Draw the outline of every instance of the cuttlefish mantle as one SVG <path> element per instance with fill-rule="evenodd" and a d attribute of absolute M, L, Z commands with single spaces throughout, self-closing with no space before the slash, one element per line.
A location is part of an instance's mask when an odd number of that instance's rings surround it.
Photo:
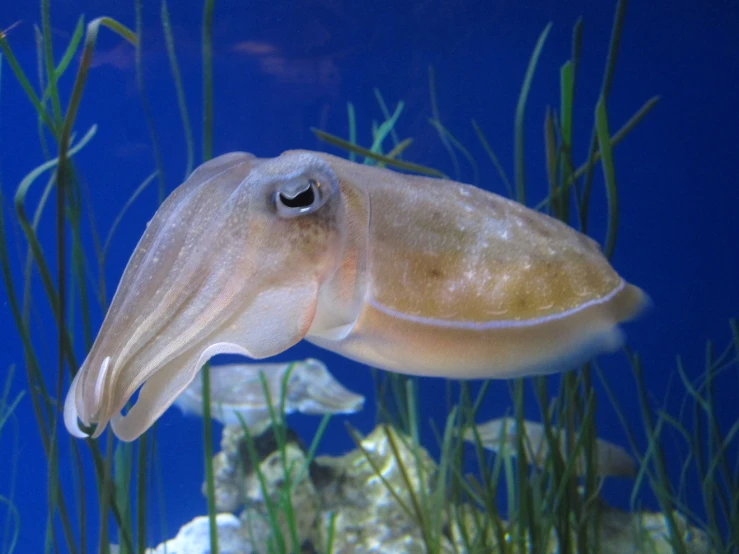
<path fill-rule="evenodd" d="M 635 315 L 647 301 L 641 290 L 625 282 L 611 267 L 595 242 L 555 219 L 478 188 L 456 182 L 402 174 L 317 152 L 289 151 L 275 158 L 260 159 L 246 153 L 229 153 L 203 164 L 166 199 L 149 223 L 126 268 L 92 349 L 72 382 L 65 404 L 65 424 L 74 436 L 87 436 L 79 424 L 96 424 L 95 437 L 111 422 L 114 432 L 123 440 L 134 440 L 156 420 L 196 376 L 202 365 L 215 354 L 228 353 L 260 359 L 279 354 L 303 339 L 365 364 L 396 372 L 453 378 L 506 378 L 568 369 L 622 342 L 617 324 Z M 139 397 L 124 416 L 121 412 L 137 390 Z"/>

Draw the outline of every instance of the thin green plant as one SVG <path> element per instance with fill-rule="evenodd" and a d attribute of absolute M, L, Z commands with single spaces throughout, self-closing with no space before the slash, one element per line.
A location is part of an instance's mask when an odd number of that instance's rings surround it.
<path fill-rule="evenodd" d="M 82 247 L 83 194 L 71 157 L 92 140 L 96 129 L 95 125 L 78 141 L 73 131 L 100 27 L 106 28 L 133 45 L 137 58 L 137 79 L 143 94 L 140 41 L 140 2 L 134 4 L 138 17 L 138 34 L 111 18 L 102 17 L 87 22 L 80 18 L 58 64 L 53 59 L 49 0 L 41 0 L 41 27 L 37 32 L 39 93 L 34 87 L 16 58 L 5 36 L 0 35 L 0 51 L 37 115 L 41 147 L 47 161 L 23 178 L 15 196 L 16 220 L 28 244 L 21 296 L 16 292 L 7 238 L 4 232 L 5 198 L 0 196 L 0 263 L 12 313 L 24 350 L 28 389 L 48 463 L 49 504 L 45 551 L 58 548 L 57 531 L 62 530 L 67 550 L 72 553 L 88 551 L 86 522 L 91 519 L 85 501 L 85 484 L 79 440 L 71 442 L 73 476 L 79 528 L 75 530 L 59 475 L 59 401 L 66 375 L 75 373 L 78 365 L 73 353 L 71 329 L 75 328 L 75 298 L 82 316 L 85 349 L 89 349 L 92 340 L 91 309 L 87 284 L 93 269 Z M 109 434 L 104 454 L 95 440 L 85 440 L 92 457 L 99 503 L 100 531 L 97 551 L 107 553 L 110 545 L 109 514 L 113 515 L 122 552 L 143 552 L 146 546 L 146 471 L 148 454 L 157 444 L 145 436 L 134 448 L 114 449 L 114 442 Z M 54 383 L 43 378 L 42 365 L 33 340 L 31 280 L 38 272 L 57 326 L 59 350 L 57 378 Z M 116 219 L 104 244 L 100 244 L 91 211 L 87 212 L 98 256 L 99 288 L 96 292 L 98 304 L 104 310 L 106 306 L 105 282 L 102 276 L 111 240 L 121 219 L 134 200 L 158 176 L 160 180 L 159 198 L 164 198 L 162 165 L 157 172 L 139 186 Z M 37 232 L 46 205 L 53 196 L 56 200 L 57 274 L 53 276 Z M 46 172 L 52 172 L 31 218 L 26 216 L 26 196 L 34 181 Z M 82 47 L 82 53 L 65 112 L 61 98 L 60 81 Z M 134 524 L 130 502 L 124 503 L 123 489 L 136 474 L 136 518 Z M 148 117 L 149 129 L 154 146 L 155 161 L 160 158 L 153 121 Z M 47 134 L 57 146 L 58 156 L 48 155 Z M 66 251 L 67 232 L 71 237 L 71 252 Z M 178 81 L 174 84 L 180 98 L 182 85 Z M 146 100 L 142 95 L 143 109 L 147 111 Z M 60 526 L 53 523 L 59 517 Z"/>
<path fill-rule="evenodd" d="M 739 544 L 739 466 L 730 462 L 739 447 L 739 423 L 735 422 L 723 431 L 719 426 L 717 414 L 721 412 L 713 396 L 719 380 L 736 379 L 729 370 L 739 368 L 739 344 L 736 320 L 730 320 L 729 325 L 732 338 L 721 355 L 716 356 L 711 342 L 707 342 L 705 364 L 701 378 L 696 382 L 692 382 L 681 358 L 676 359 L 676 370 L 684 396 L 680 411 L 675 416 L 660 408 L 654 408 L 649 400 L 643 377 L 642 361 L 639 355 L 627 349 L 625 355 L 634 372 L 636 390 L 642 412 L 643 430 L 647 440 L 647 449 L 640 449 L 634 431 L 628 423 L 604 373 L 597 367 L 600 379 L 632 446 L 639 459 L 639 469 L 632 496 L 632 506 L 636 507 L 638 496 L 647 487 L 653 492 L 670 530 L 669 540 L 675 552 L 686 552 L 691 537 L 686 536 L 674 513 L 677 509 L 700 527 L 706 534 L 712 552 L 727 553 L 734 552 Z M 670 479 L 664 452 L 669 429 L 675 430 L 688 452 L 681 469 L 680 486 L 676 488 Z M 707 519 L 700 519 L 680 492 L 688 472 L 693 472 L 700 486 L 702 507 Z"/>
<path fill-rule="evenodd" d="M 515 460 L 510 456 L 497 456 L 492 473 L 482 471 L 483 483 L 469 482 L 455 471 L 449 490 L 473 500 L 491 516 L 480 528 L 495 531 L 499 545 L 515 546 L 518 551 L 544 549 L 555 529 L 560 551 L 598 552 L 599 510 L 595 509 L 602 481 L 596 475 L 597 462 L 595 420 L 596 402 L 589 365 L 578 374 L 566 374 L 560 378 L 559 393 L 552 402 L 549 397 L 547 379 L 532 379 L 552 456 L 543 469 L 529 470 L 523 433 L 518 434 Z M 587 197 L 594 167 L 600 160 L 603 169 L 608 201 L 608 229 L 606 239 L 606 252 L 609 257 L 614 249 L 618 218 L 618 205 L 613 147 L 630 133 L 658 101 L 652 98 L 612 137 L 605 102 L 613 76 L 622 27 L 625 2 L 620 2 L 617 7 L 600 100 L 594 112 L 593 135 L 596 141 L 585 164 L 578 167 L 572 161 L 575 83 L 582 43 L 582 22 L 578 21 L 573 30 L 572 57 L 560 69 L 560 111 L 546 110 L 544 134 L 549 195 L 537 208 L 547 208 L 553 216 L 570 223 L 569 192 L 574 191 L 580 228 L 586 228 Z M 377 373 L 378 415 L 414 436 L 418 434 L 413 400 L 405 399 L 400 391 L 415 383 L 407 377 Z M 526 102 L 550 26 L 542 32 L 531 57 L 519 98 L 514 125 L 515 147 L 515 196 L 521 203 L 526 201 L 524 150 L 524 127 Z M 407 513 L 414 514 L 422 529 L 423 540 L 430 552 L 440 547 L 425 523 L 434 517 L 423 510 L 430 503 L 418 501 L 412 496 L 411 506 L 396 498 Z M 510 194 L 514 191 L 500 161 L 480 127 L 473 120 L 473 128 Z M 519 429 L 524 427 L 524 379 L 512 383 L 513 409 Z M 377 143 L 370 149 L 325 133 L 315 132 L 319 138 L 358 155 L 367 155 L 367 150 L 377 150 Z M 439 121 L 438 108 L 434 108 L 435 115 L 430 120 L 448 149 L 468 152 Z M 504 527 L 497 516 L 497 481 L 502 477 L 506 484 L 509 521 Z M 430 76 L 431 105 L 438 106 L 433 71 Z M 447 441 L 443 441 L 442 460 L 455 459 Z M 383 115 L 394 131 L 398 123 L 385 108 Z M 477 435 L 477 461 L 483 469 L 484 458 Z M 565 437 L 565 451 L 560 450 L 561 437 Z M 478 538 L 467 537 L 469 546 Z M 361 450 L 356 433 L 351 434 Z M 577 183 L 583 177 L 587 181 L 581 186 Z"/>
<path fill-rule="evenodd" d="M 264 433 L 273 433 L 283 474 L 283 478 L 277 496 L 277 501 L 273 498 L 261 465 L 262 460 L 257 452 L 255 440 L 242 415 L 237 413 L 251 467 L 258 480 L 271 532 L 267 545 L 270 553 L 286 554 L 300 551 L 301 545 L 295 510 L 292 501 L 293 489 L 296 484 L 309 477 L 310 467 L 314 460 L 319 445 L 330 419 L 330 414 L 324 415 L 305 455 L 305 461 L 299 468 L 288 462 L 287 446 L 288 447 L 285 406 L 289 381 L 294 365 L 290 365 L 281 381 L 278 407 L 273 405 L 269 384 L 263 373 L 259 375 L 263 393 L 267 402 L 270 426 Z M 334 536 L 335 516 L 331 516 L 327 542 L 330 549 Z M 284 529 L 281 524 L 280 515 L 284 516 L 289 542 L 284 535 Z"/>
<path fill-rule="evenodd" d="M 15 371 L 14 366 L 10 366 L 6 372 L 5 381 L 0 397 L 0 442 L 5 438 L 4 430 L 9 422 L 14 423 L 14 443 L 12 449 L 13 455 L 4 458 L 2 475 L 8 480 L 9 492 L 0 495 L 0 504 L 5 505 L 6 515 L 2 533 L 3 539 L 0 543 L 1 552 L 9 554 L 15 551 L 20 531 L 20 516 L 14 502 L 15 483 L 18 457 L 18 425 L 17 418 L 14 412 L 25 395 L 25 391 L 20 391 L 11 398 L 11 388 Z M 4 453 L 7 448 L 7 444 L 3 449 Z"/>

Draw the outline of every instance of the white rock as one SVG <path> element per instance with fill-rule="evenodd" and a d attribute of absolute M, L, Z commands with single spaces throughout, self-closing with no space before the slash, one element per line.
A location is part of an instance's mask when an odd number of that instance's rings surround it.
<path fill-rule="evenodd" d="M 147 554 L 210 554 L 209 520 L 207 516 L 200 516 L 181 527 L 176 537 L 161 544 L 152 550 L 148 550 Z M 247 543 L 242 533 L 241 523 L 237 517 L 229 513 L 224 513 L 216 515 L 216 522 L 218 530 L 218 546 L 219 554 L 252 554 L 253 550 Z"/>

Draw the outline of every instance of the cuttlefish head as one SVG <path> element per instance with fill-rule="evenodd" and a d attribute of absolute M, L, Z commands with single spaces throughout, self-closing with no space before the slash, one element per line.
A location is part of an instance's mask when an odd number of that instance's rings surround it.
<path fill-rule="evenodd" d="M 130 259 L 92 349 L 73 380 L 65 402 L 64 417 L 67 428 L 76 437 L 99 436 L 109 421 L 119 439 L 132 440 L 144 432 L 191 382 L 205 362 L 218 353 L 240 354 L 257 359 L 280 353 L 304 338 L 314 319 L 320 288 L 338 268 L 346 240 L 343 205 L 338 178 L 327 162 L 307 152 L 287 152 L 277 158 L 259 159 L 247 153 L 226 154 L 201 166 L 170 195 L 155 214 Z M 138 398 L 124 416 L 123 410 L 138 390 Z"/>

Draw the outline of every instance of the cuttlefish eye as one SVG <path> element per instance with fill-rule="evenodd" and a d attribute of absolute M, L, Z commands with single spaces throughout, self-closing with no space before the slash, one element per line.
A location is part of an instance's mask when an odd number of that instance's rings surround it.
<path fill-rule="evenodd" d="M 274 192 L 274 200 L 277 213 L 280 217 L 289 218 L 314 212 L 324 204 L 328 196 L 323 189 L 319 180 L 311 178 L 293 181 L 288 181 L 282 184 L 278 190 Z"/>

